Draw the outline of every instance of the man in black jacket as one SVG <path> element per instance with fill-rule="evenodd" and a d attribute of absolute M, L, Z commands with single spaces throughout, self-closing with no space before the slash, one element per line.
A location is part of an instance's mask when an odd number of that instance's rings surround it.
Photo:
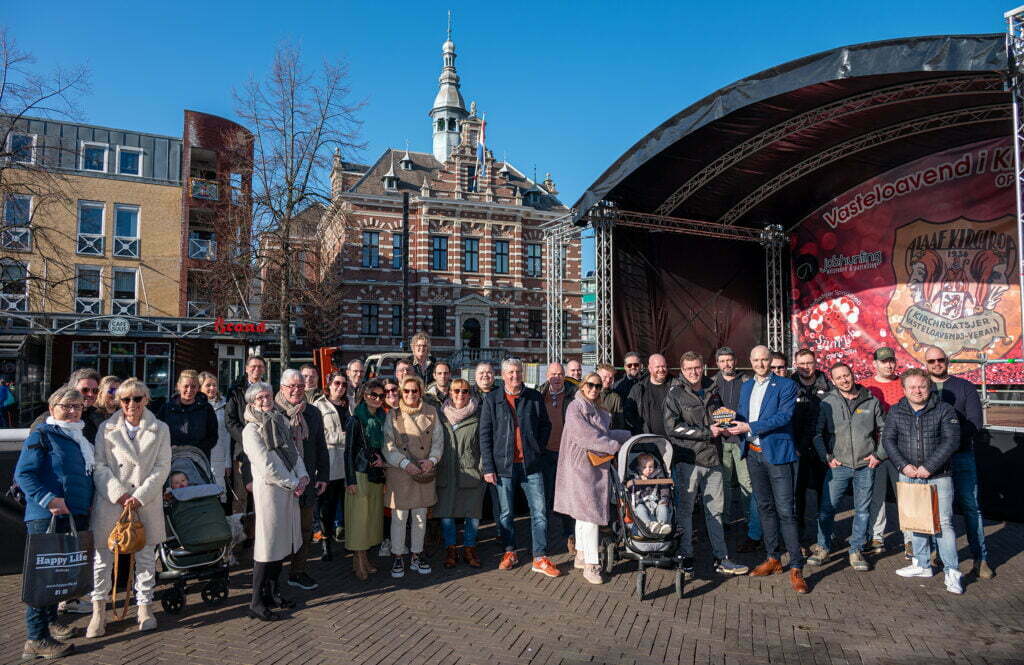
<path fill-rule="evenodd" d="M 649 377 L 641 380 L 634 385 L 623 405 L 625 421 L 632 434 L 648 433 L 666 436 L 664 428 L 664 405 L 670 385 L 667 362 L 662 354 L 652 354 L 648 360 Z"/>
<path fill-rule="evenodd" d="M 749 568 L 729 561 L 722 521 L 724 499 L 721 436 L 725 431 L 712 420 L 711 413 L 724 406 L 715 383 L 703 375 L 703 359 L 698 353 L 688 351 L 681 356 L 680 363 L 682 377 L 670 389 L 665 402 L 664 427 L 675 447 L 678 457 L 672 472 L 677 497 L 675 522 L 683 530 L 680 544 L 684 568 L 689 575 L 693 570 L 693 541 L 692 514 L 698 494 L 703 498 L 705 522 L 715 559 L 715 570 L 721 574 L 740 575 L 747 573 Z"/>
<path fill-rule="evenodd" d="M 232 484 L 234 494 L 232 510 L 236 513 L 252 512 L 251 485 L 252 480 L 247 459 L 243 451 L 242 435 L 245 425 L 244 415 L 246 407 L 245 392 L 251 384 L 262 381 L 266 374 L 267 366 L 265 358 L 254 355 L 247 359 L 243 375 L 229 388 L 224 411 L 225 426 L 231 438 L 234 463 L 232 477 Z"/>
<path fill-rule="evenodd" d="M 523 363 L 517 359 L 506 359 L 502 364 L 503 388 L 490 391 L 484 396 L 480 409 L 479 439 L 484 480 L 497 487 L 501 509 L 499 525 L 505 551 L 499 569 L 508 571 L 518 563 L 513 518 L 515 490 L 517 484 L 526 495 L 530 513 L 533 562 L 531 570 L 555 578 L 561 574 L 547 556 L 547 515 L 543 475 L 541 469 L 541 452 L 545 447 L 550 434 L 551 424 L 540 393 L 523 385 Z"/>
<path fill-rule="evenodd" d="M 807 529 L 807 490 L 813 490 L 819 502 L 826 472 L 826 468 L 816 453 L 814 445 L 814 430 L 821 401 L 831 389 L 831 385 L 825 373 L 818 370 L 816 357 L 813 351 L 807 348 L 802 348 L 794 355 L 794 363 L 796 370 L 791 376 L 798 386 L 797 400 L 793 418 L 794 439 L 800 458 L 796 488 L 796 513 L 802 541 L 813 540 L 816 531 L 814 516 L 818 511 L 812 510 L 811 528 Z"/>
<path fill-rule="evenodd" d="M 626 353 L 623 360 L 624 364 L 624 376 L 614 383 L 613 390 L 619 394 L 624 403 L 627 399 L 633 386 L 644 378 L 644 371 L 643 362 L 639 354 L 635 351 L 631 351 Z"/>
<path fill-rule="evenodd" d="M 317 505 L 317 497 L 324 492 L 328 484 L 330 468 L 329 456 L 326 445 L 322 417 L 319 410 L 305 401 L 305 382 L 297 370 L 287 369 L 282 373 L 280 390 L 275 399 L 275 407 L 291 422 L 296 416 L 302 418 L 306 435 L 302 441 L 302 455 L 309 481 L 300 499 L 300 516 L 303 541 L 299 550 L 292 555 L 288 581 L 290 585 L 309 590 L 317 588 L 317 582 L 306 573 L 306 562 L 312 538 L 314 515 Z"/>
<path fill-rule="evenodd" d="M 752 499 L 752 488 L 746 460 L 742 458 L 742 445 L 739 436 L 725 434 L 722 438 L 722 446 L 725 495 L 724 516 L 728 524 L 744 517 L 748 522 L 748 530 L 746 540 L 737 548 L 739 552 L 755 552 L 760 545 L 761 534 L 755 503 Z M 716 385 L 724 406 L 735 412 L 739 407 L 740 391 L 743 383 L 751 379 L 752 375 L 748 372 L 737 372 L 736 367 L 735 352 L 727 345 L 715 350 L 715 360 L 719 371 L 712 379 Z M 732 494 L 733 483 L 739 486 L 739 509 L 735 509 Z"/>
<path fill-rule="evenodd" d="M 888 413 L 883 430 L 883 443 L 886 453 L 900 474 L 899 481 L 932 485 L 937 491 L 940 527 L 941 531 L 936 537 L 913 532 L 912 541 L 915 560 L 910 565 L 895 571 L 902 577 L 931 577 L 933 573 L 930 562 L 930 539 L 935 537 L 939 554 L 945 568 L 945 584 L 948 591 L 959 595 L 962 591 L 955 532 L 952 525 L 953 485 L 951 474 L 951 458 L 960 445 L 960 429 L 959 420 L 953 407 L 940 400 L 939 394 L 933 391 L 929 377 L 923 370 L 914 368 L 904 372 L 900 380 L 906 395 Z"/>

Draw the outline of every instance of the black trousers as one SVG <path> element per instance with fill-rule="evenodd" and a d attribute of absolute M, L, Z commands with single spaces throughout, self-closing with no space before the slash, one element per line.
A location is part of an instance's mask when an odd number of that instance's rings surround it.
<path fill-rule="evenodd" d="M 329 481 L 325 490 L 318 498 L 318 503 L 321 522 L 322 536 L 328 544 L 334 535 L 334 525 L 338 510 L 339 502 L 343 499 L 346 487 L 344 479 Z"/>
<path fill-rule="evenodd" d="M 250 605 L 251 609 L 259 611 L 265 608 L 267 598 L 272 595 L 273 584 L 277 582 L 283 567 L 283 562 L 279 560 L 274 562 L 254 562 L 253 567 L 252 595 Z"/>
<path fill-rule="evenodd" d="M 813 449 L 805 449 L 800 451 L 800 456 L 796 484 L 796 520 L 798 529 L 801 533 L 805 533 L 807 522 L 806 518 L 807 500 L 806 495 L 808 490 L 816 491 L 819 501 L 827 472 L 827 468 Z M 816 538 L 816 528 L 812 526 L 810 533 Z M 811 521 L 816 525 L 816 513 Z"/>

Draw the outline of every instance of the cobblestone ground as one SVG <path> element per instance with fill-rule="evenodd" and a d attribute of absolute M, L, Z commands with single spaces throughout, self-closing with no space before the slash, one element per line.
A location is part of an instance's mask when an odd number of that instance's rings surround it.
<path fill-rule="evenodd" d="M 362 583 L 352 576 L 350 557 L 331 562 L 311 561 L 310 573 L 321 582 L 318 590 L 287 589 L 300 603 L 288 620 L 272 623 L 253 622 L 244 615 L 250 578 L 248 568 L 232 573 L 230 597 L 218 608 L 205 607 L 195 592 L 183 612 L 175 617 L 158 610 L 159 630 L 139 635 L 132 619 L 109 625 L 107 636 L 96 640 L 76 639 L 77 652 L 61 662 L 76 664 L 172 663 L 182 665 L 365 663 L 381 664 L 628 663 L 803 664 L 1024 663 L 1024 524 L 990 523 L 987 529 L 996 579 L 981 582 L 967 572 L 964 596 L 946 593 L 941 578 L 907 580 L 893 574 L 904 562 L 901 551 L 892 550 L 872 560 L 875 569 L 864 574 L 851 571 L 842 552 L 821 567 L 807 570 L 812 593 L 799 597 L 790 590 L 786 576 L 723 578 L 712 573 L 706 548 L 698 548 L 697 578 L 687 583 L 683 600 L 675 597 L 670 571 L 652 570 L 648 583 L 649 598 L 642 602 L 634 598 L 634 564 L 620 563 L 609 583 L 598 587 L 583 582 L 560 544 L 554 559 L 566 575 L 553 580 L 531 572 L 526 564 L 508 573 L 496 570 L 500 551 L 491 526 L 481 530 L 482 570 L 441 568 L 441 554 L 435 552 L 433 574 L 392 580 L 382 560 L 379 573 Z M 0 664 L 19 661 L 24 635 L 19 576 L 0 577 L 0 636 Z M 972 563 L 964 537 L 960 537 L 961 569 L 969 572 Z M 529 543 L 528 524 L 520 519 L 520 543 Z M 738 555 L 736 559 L 752 565 L 761 559 L 756 555 Z M 847 513 L 839 527 L 844 538 L 850 522 Z M 83 631 L 89 617 L 79 615 L 74 622 Z"/>

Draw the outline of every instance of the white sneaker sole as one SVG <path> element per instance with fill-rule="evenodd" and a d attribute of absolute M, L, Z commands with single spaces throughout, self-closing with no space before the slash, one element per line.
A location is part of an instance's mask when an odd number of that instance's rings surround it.
<path fill-rule="evenodd" d="M 920 571 L 912 571 L 904 569 L 897 569 L 896 574 L 905 578 L 932 578 L 934 574 L 931 570 L 924 569 Z"/>
<path fill-rule="evenodd" d="M 554 575 L 547 572 L 539 568 L 531 566 L 531 571 L 533 572 L 542 574 L 548 577 L 554 578 L 560 575 Z"/>
<path fill-rule="evenodd" d="M 391 577 L 396 579 L 404 577 L 405 573 L 404 571 L 399 572 L 393 571 L 391 573 Z"/>

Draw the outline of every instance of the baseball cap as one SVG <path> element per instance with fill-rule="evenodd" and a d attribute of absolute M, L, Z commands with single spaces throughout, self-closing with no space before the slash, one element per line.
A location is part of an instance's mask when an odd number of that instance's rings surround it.
<path fill-rule="evenodd" d="M 883 346 L 875 350 L 873 356 L 875 361 L 882 361 L 895 359 L 895 352 L 891 347 Z"/>

